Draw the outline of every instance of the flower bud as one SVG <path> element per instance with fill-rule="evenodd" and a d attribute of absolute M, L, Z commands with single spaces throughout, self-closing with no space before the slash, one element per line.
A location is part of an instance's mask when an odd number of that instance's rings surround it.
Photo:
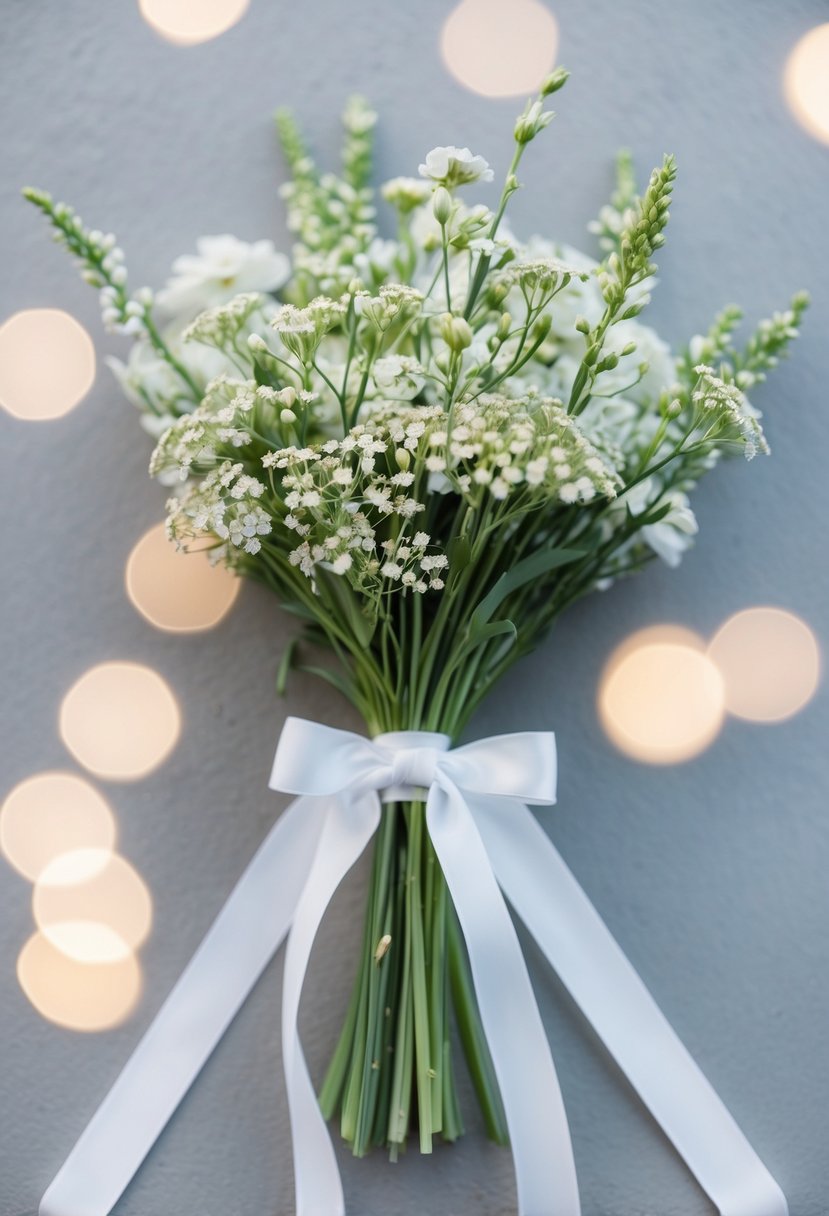
<path fill-rule="evenodd" d="M 512 318 L 508 312 L 503 312 L 499 320 L 497 330 L 497 336 L 503 341 L 508 337 L 512 327 Z"/>
<path fill-rule="evenodd" d="M 452 209 L 452 198 L 447 189 L 441 185 L 435 191 L 433 198 L 433 213 L 436 220 L 442 227 L 446 225 L 451 217 Z"/>
<path fill-rule="evenodd" d="M 404 448 L 399 448 L 395 450 L 395 460 L 398 468 L 403 472 L 408 471 L 411 463 L 411 456 L 408 450 Z"/>
<path fill-rule="evenodd" d="M 540 89 L 541 96 L 545 97 L 550 95 L 561 89 L 567 81 L 570 74 L 565 68 L 559 67 L 546 77 Z"/>
<path fill-rule="evenodd" d="M 297 421 L 297 416 L 294 411 L 286 407 L 280 413 L 280 421 L 287 426 L 292 424 Z"/>
<path fill-rule="evenodd" d="M 488 285 L 487 292 L 487 298 L 492 305 L 496 306 L 503 302 L 506 297 L 509 293 L 509 287 L 507 283 L 503 282 L 499 282 Z"/>
<path fill-rule="evenodd" d="M 531 141 L 545 127 L 549 124 L 553 116 L 551 111 L 543 111 L 541 101 L 537 100 L 527 104 L 524 111 L 517 119 L 514 130 L 514 139 L 520 144 L 525 144 Z"/>
<path fill-rule="evenodd" d="M 250 350 L 255 352 L 264 353 L 268 351 L 268 347 L 262 336 L 256 333 L 253 333 L 248 336 L 247 343 Z"/>
<path fill-rule="evenodd" d="M 467 321 L 461 317 L 457 317 L 450 313 L 444 313 L 440 320 L 440 334 L 447 346 L 455 353 L 459 353 L 468 347 L 472 341 L 472 331 Z"/>
<path fill-rule="evenodd" d="M 297 395 L 296 391 L 291 385 L 279 391 L 279 398 L 283 405 L 290 409 L 295 404 L 297 399 Z"/>
<path fill-rule="evenodd" d="M 575 327 L 578 332 L 587 335 L 590 331 L 590 327 L 589 323 L 585 317 L 580 315 L 576 318 Z"/>

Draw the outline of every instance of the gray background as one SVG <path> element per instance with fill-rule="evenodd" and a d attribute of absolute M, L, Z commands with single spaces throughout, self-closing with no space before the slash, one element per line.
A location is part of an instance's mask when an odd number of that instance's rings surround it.
<path fill-rule="evenodd" d="M 829 152 L 796 126 L 781 98 L 781 66 L 794 41 L 829 12 L 818 0 L 557 2 L 562 60 L 574 71 L 554 127 L 531 151 L 512 222 L 584 244 L 583 226 L 609 192 L 613 152 L 626 142 L 644 170 L 669 148 L 677 153 L 681 174 L 653 320 L 677 342 L 701 327 L 724 301 L 743 301 L 754 320 L 806 285 L 815 298 L 796 357 L 760 393 L 775 456 L 719 470 L 697 496 L 701 541 L 676 574 L 659 567 L 568 614 L 537 658 L 512 673 L 473 731 L 555 727 L 562 757 L 560 805 L 543 820 L 607 922 L 789 1197 L 794 1216 L 829 1212 L 827 1003 L 829 998 L 826 688 L 803 715 L 773 729 L 731 722 L 707 755 L 672 769 L 642 767 L 612 750 L 595 719 L 596 680 L 611 648 L 634 628 L 669 619 L 709 633 L 733 610 L 773 602 L 802 614 L 826 641 L 826 195 Z M 0 1214 L 30 1212 L 204 932 L 280 806 L 265 790 L 274 741 L 287 711 L 356 726 L 345 706 L 311 684 L 295 679 L 286 702 L 274 699 L 273 674 L 288 628 L 267 593 L 247 586 L 231 617 L 212 635 L 163 636 L 140 619 L 123 594 L 123 564 L 136 538 L 162 515 L 162 492 L 145 478 L 148 444 L 103 366 L 91 396 L 65 420 L 35 426 L 3 418 L 3 791 L 36 770 L 72 766 L 55 731 L 58 701 L 82 669 L 107 657 L 141 660 L 163 671 L 183 704 L 184 736 L 170 760 L 147 781 L 105 788 L 119 816 L 122 849 L 153 889 L 156 928 L 142 955 L 147 987 L 135 1016 L 119 1030 L 84 1037 L 43 1022 L 16 985 L 15 958 L 31 930 L 28 884 L 0 866 Z M 450 79 L 438 56 L 438 33 L 449 4 L 255 0 L 242 24 L 212 43 L 185 50 L 163 43 L 144 25 L 132 0 L 2 0 L 2 318 L 25 306 L 62 306 L 86 324 L 103 354 L 121 343 L 101 337 L 94 294 L 82 285 L 16 191 L 30 181 L 72 201 L 89 222 L 118 232 L 138 282 L 161 283 L 173 257 L 213 231 L 285 240 L 270 114 L 279 102 L 295 105 L 319 154 L 335 154 L 339 109 L 350 90 L 363 89 L 380 110 L 378 174 L 409 173 L 434 143 L 467 143 L 504 171 L 516 102 L 476 98 Z M 276 1214 L 292 1211 L 291 1159 L 278 1047 L 280 974 L 271 968 L 117 1209 L 118 1216 Z M 567 1101 L 586 1216 L 700 1216 L 713 1210 L 528 944 L 527 950 Z M 413 1152 L 397 1166 L 341 1155 L 349 1209 L 362 1214 L 514 1212 L 510 1156 L 486 1143 L 468 1102 L 469 1136 L 426 1162 Z M 307 1054 L 317 1076 L 335 1037 L 350 981 L 363 891 L 356 873 L 325 924 L 303 1004 Z"/>

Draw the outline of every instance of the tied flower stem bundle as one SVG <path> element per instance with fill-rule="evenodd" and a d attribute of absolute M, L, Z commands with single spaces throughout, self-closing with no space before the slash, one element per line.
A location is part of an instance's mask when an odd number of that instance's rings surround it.
<path fill-rule="evenodd" d="M 292 668 L 326 680 L 358 709 L 370 734 L 426 730 L 457 740 L 488 693 L 572 603 L 659 558 L 676 566 L 698 529 L 687 495 L 724 454 L 768 452 L 759 413 L 748 397 L 795 338 L 807 300 L 802 293 L 738 347 L 739 309 L 727 308 L 677 355 L 640 318 L 655 285 L 655 255 L 664 242 L 676 173 L 673 157 L 663 159 L 639 197 L 629 155 L 619 156 L 616 192 L 593 226 L 604 258 L 598 262 L 541 236 L 519 241 L 506 219 L 524 153 L 554 118 L 546 104 L 568 76 L 558 69 L 515 120 L 512 157 L 495 206 L 467 202 L 468 191 L 495 178 L 486 160 L 464 148 L 441 146 L 427 154 L 417 177 L 394 177 L 380 191 L 396 218 L 395 236 L 380 236 L 371 179 L 373 112 L 358 98 L 346 107 L 342 173 L 320 173 L 291 115 L 280 111 L 276 123 L 291 178 L 283 190 L 295 243 L 290 260 L 266 240 L 249 245 L 230 236 L 201 238 L 197 255 L 180 257 L 163 291 L 130 290 L 123 255 L 112 235 L 87 229 L 72 210 L 39 190 L 25 191 L 100 293 L 105 325 L 136 340 L 127 362 L 110 362 L 156 444 L 150 472 L 169 488 L 167 532 L 180 549 L 211 547 L 213 558 L 272 589 L 301 626 L 279 661 L 276 685 L 283 693 Z M 385 806 L 375 844 L 357 975 L 345 1022 L 320 1091 L 321 1106 L 359 1156 L 380 1145 L 396 1157 L 415 1128 L 421 1152 L 462 1133 L 454 1046 L 457 1028 L 490 1137 L 505 1143 L 506 1126 L 455 911 L 426 829 L 424 804 L 415 791 Z"/>

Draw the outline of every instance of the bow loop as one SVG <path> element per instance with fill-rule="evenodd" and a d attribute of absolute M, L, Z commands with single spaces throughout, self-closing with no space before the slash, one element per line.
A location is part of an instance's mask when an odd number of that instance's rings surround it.
<path fill-rule="evenodd" d="M 371 740 L 351 732 L 339 730 L 290 716 L 286 721 L 278 745 L 270 782 L 271 788 L 287 793 L 326 797 L 350 791 L 377 791 L 386 801 L 412 796 L 413 791 L 449 782 L 468 793 L 549 805 L 556 801 L 556 762 L 555 739 L 551 732 L 528 732 L 495 736 L 451 750 L 449 736 L 433 732 L 405 731 L 384 733 Z"/>
<path fill-rule="evenodd" d="M 552 732 L 520 732 L 489 737 L 457 748 L 443 759 L 440 766 L 458 788 L 466 793 L 518 800 L 523 804 L 553 805 L 556 800 L 557 763 L 555 737 Z"/>

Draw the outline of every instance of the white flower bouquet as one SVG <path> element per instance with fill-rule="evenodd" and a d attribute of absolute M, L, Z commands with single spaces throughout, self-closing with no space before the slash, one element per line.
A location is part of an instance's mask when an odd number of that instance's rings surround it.
<path fill-rule="evenodd" d="M 87 229 L 69 207 L 36 190 L 26 191 L 99 292 L 107 328 L 136 338 L 128 361 L 110 363 L 156 444 L 150 472 L 169 488 L 168 535 L 181 549 L 211 547 L 216 560 L 270 587 L 303 627 L 278 662 L 281 692 L 292 666 L 328 681 L 356 707 L 381 750 L 409 737 L 418 746 L 369 788 L 393 790 L 378 824 L 357 977 L 343 1030 L 318 1096 L 357 1156 L 381 1145 L 396 1157 L 414 1128 L 421 1152 L 463 1131 L 455 1080 L 454 1020 L 491 1137 L 502 1142 L 517 1135 L 502 1104 L 506 1069 L 489 1051 L 490 1027 L 479 1011 L 480 976 L 467 958 L 468 918 L 461 917 L 427 816 L 425 755 L 453 744 L 505 670 L 533 649 L 568 605 L 659 558 L 675 566 L 698 530 L 688 494 L 724 454 L 768 452 L 758 412 L 747 397 L 795 338 L 807 298 L 801 294 L 738 347 L 733 339 L 741 313 L 729 307 L 677 354 L 640 319 L 655 283 L 654 255 L 665 239 L 676 166 L 667 156 L 638 196 L 629 157 L 620 156 L 616 192 L 590 229 L 599 237 L 600 262 L 541 235 L 519 240 L 505 219 L 524 151 L 554 116 L 543 106 L 568 76 L 558 69 L 515 121 L 513 158 L 494 208 L 467 199 L 494 171 L 466 148 L 440 147 L 429 152 L 415 177 L 393 178 L 379 191 L 397 222 L 393 237 L 380 236 L 371 177 L 373 114 L 361 99 L 348 103 L 342 174 L 319 173 L 290 114 L 279 113 L 277 126 L 292 179 L 283 189 L 295 243 L 290 261 L 267 240 L 248 245 L 229 236 L 203 238 L 196 256 L 181 257 L 163 291 L 130 290 L 122 253 L 111 236 Z"/>

